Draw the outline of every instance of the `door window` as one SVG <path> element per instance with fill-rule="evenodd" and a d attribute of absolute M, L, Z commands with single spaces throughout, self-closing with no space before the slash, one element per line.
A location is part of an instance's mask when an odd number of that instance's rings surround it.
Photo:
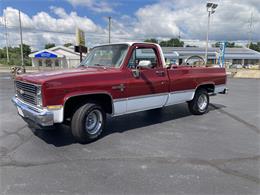
<path fill-rule="evenodd" d="M 158 60 L 155 49 L 150 48 L 136 48 L 133 52 L 128 64 L 128 67 L 132 69 L 136 68 L 136 67 L 140 62 L 141 61 L 149 61 L 151 62 L 151 66 L 147 66 L 147 68 L 155 68 L 157 66 Z"/>

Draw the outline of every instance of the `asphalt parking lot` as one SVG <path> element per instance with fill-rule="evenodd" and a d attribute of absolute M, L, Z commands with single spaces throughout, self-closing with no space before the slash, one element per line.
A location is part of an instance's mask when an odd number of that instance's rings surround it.
<path fill-rule="evenodd" d="M 175 194 L 260 194 L 260 80 L 252 79 L 229 79 L 228 84 L 230 91 L 229 95 L 219 95 L 211 98 L 210 111 L 204 116 L 194 116 L 189 113 L 186 104 L 181 104 L 158 111 L 147 111 L 109 119 L 106 131 L 102 138 L 90 144 L 83 145 L 74 142 L 69 129 L 65 127 L 54 130 L 44 131 L 35 131 L 29 128 L 26 124 L 17 114 L 16 108 L 11 104 L 10 99 L 14 93 L 12 81 L 7 73 L 0 73 L 0 115 L 1 119 L 0 136 L 0 178 L 1 186 L 0 193 L 5 194 L 60 194 Z"/>

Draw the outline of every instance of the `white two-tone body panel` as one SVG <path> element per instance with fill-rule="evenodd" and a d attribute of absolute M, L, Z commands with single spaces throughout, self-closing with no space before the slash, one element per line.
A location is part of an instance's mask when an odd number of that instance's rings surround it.
<path fill-rule="evenodd" d="M 113 101 L 114 112 L 113 116 L 115 116 L 132 113 L 152 109 L 159 108 L 172 105 L 186 102 L 192 100 L 195 94 L 196 89 L 192 90 L 176 91 L 175 92 L 167 93 L 153 94 L 149 95 L 132 97 L 128 98 L 117 99 Z M 226 89 L 226 85 L 216 85 L 215 88 L 214 93 L 218 93 L 222 92 Z"/>

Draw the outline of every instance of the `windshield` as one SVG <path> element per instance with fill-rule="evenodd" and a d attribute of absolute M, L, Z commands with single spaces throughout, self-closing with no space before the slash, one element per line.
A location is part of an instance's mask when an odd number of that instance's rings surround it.
<path fill-rule="evenodd" d="M 128 47 L 128 45 L 124 44 L 120 44 L 116 45 L 109 45 L 101 46 L 93 48 L 85 59 L 81 62 L 80 66 L 99 66 L 116 67 L 120 67 L 121 63 L 122 63 L 127 51 Z"/>

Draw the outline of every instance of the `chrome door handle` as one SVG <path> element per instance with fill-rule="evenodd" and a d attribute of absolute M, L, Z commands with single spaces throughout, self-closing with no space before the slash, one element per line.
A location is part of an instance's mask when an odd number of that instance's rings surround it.
<path fill-rule="evenodd" d="M 122 93 L 125 89 L 125 85 L 123 84 L 119 84 L 121 85 L 112 86 L 112 89 L 120 90 Z"/>

